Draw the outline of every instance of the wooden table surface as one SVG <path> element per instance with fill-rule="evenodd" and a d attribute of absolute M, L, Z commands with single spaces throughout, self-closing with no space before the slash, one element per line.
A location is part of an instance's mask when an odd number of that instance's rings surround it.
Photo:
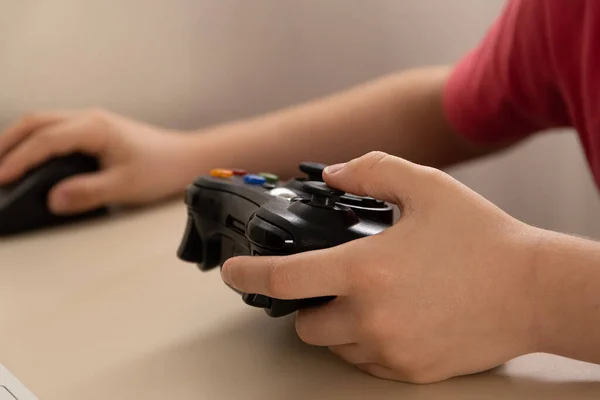
<path fill-rule="evenodd" d="M 238 296 L 223 284 L 217 270 L 202 274 L 195 266 L 178 260 L 176 253 L 184 227 L 186 211 L 180 200 L 145 209 L 122 213 L 102 219 L 0 240 L 0 361 L 42 400 L 175 399 L 404 399 L 600 399 L 600 366 L 583 363 L 543 354 L 521 357 L 500 368 L 478 375 L 449 380 L 438 384 L 420 386 L 380 380 L 367 375 L 340 361 L 325 350 L 303 344 L 295 335 L 293 317 L 272 320 L 260 310 L 247 307 Z"/>

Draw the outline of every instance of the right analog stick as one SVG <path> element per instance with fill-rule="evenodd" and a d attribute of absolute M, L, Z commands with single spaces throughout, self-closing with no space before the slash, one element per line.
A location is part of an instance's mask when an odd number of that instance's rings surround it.
<path fill-rule="evenodd" d="M 319 163 L 313 162 L 302 162 L 299 167 L 300 170 L 308 176 L 308 181 L 323 181 L 322 174 L 327 165 Z"/>
<path fill-rule="evenodd" d="M 329 206 L 331 207 L 335 205 L 346 192 L 333 188 L 329 187 L 326 183 L 322 182 L 309 181 L 309 182 L 304 183 L 303 187 L 304 191 L 312 196 L 310 204 L 318 206 Z"/>

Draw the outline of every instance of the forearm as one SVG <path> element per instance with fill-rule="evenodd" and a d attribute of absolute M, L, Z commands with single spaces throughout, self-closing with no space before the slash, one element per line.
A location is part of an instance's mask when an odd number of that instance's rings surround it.
<path fill-rule="evenodd" d="M 600 243 L 588 240 L 555 233 L 545 233 L 538 251 L 536 266 L 536 277 L 537 297 L 536 301 L 539 307 L 538 322 L 539 346 L 541 351 L 589 362 L 600 363 Z"/>
<path fill-rule="evenodd" d="M 385 151 L 420 164 L 442 167 L 486 153 L 489 149 L 477 149 L 453 132 L 443 116 L 441 97 L 444 82 L 449 72 L 449 68 L 431 68 L 398 73 L 326 98 L 248 120 L 234 122 L 206 130 L 193 138 L 194 142 L 190 150 L 200 155 L 197 168 L 218 167 L 238 167 L 253 171 L 271 171 L 285 177 L 297 174 L 298 162 L 310 160 L 329 164 L 346 161 L 374 150 Z"/>

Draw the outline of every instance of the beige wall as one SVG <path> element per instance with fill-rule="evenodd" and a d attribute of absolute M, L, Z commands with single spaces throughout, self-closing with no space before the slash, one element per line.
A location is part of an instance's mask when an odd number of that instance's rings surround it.
<path fill-rule="evenodd" d="M 0 2 L 0 128 L 24 112 L 37 109 L 100 106 L 156 123 L 181 127 L 196 127 L 265 111 L 331 92 L 396 69 L 426 64 L 451 62 L 476 43 L 503 4 L 502 0 L 307 0 L 301 2 L 274 0 L 227 0 L 211 1 L 189 0 L 105 0 L 101 1 L 59 0 L 48 2 L 22 0 Z M 518 150 L 494 159 L 456 169 L 453 174 L 512 214 L 540 226 L 599 237 L 600 208 L 597 196 L 574 134 L 541 137 Z"/>

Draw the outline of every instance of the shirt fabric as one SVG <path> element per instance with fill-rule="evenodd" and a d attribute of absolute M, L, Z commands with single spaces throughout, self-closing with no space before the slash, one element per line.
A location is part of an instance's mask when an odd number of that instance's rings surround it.
<path fill-rule="evenodd" d="M 600 187 L 600 0 L 510 0 L 479 44 L 458 62 L 445 86 L 443 99 L 446 116 L 455 129 L 470 140 L 486 143 L 514 140 L 559 127 L 573 127 L 577 131 L 596 183 Z"/>

